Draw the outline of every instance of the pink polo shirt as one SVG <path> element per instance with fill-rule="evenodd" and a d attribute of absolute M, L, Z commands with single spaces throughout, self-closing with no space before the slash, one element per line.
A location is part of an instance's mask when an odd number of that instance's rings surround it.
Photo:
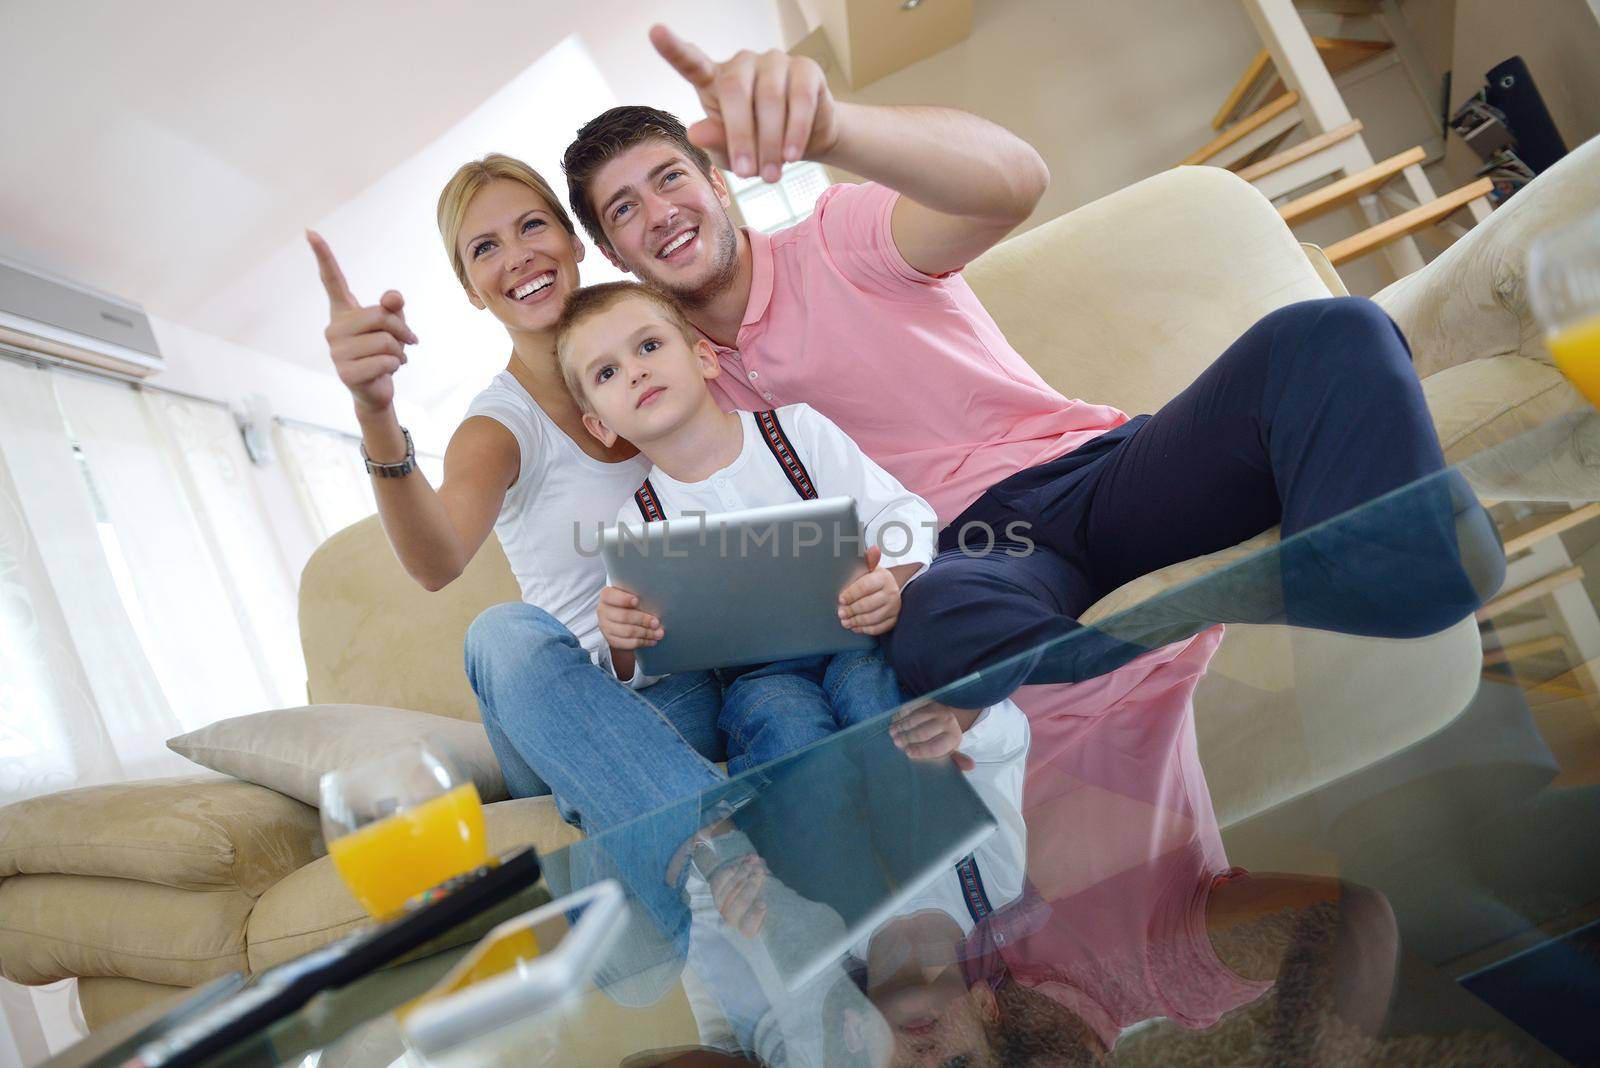
<path fill-rule="evenodd" d="M 1230 872 L 1194 735 L 1194 692 L 1224 634 L 1215 626 L 1186 641 L 1151 652 L 1107 676 L 1072 686 L 1024 686 L 1013 697 L 1031 721 L 1032 740 L 1024 789 L 1029 881 L 1050 909 L 1048 919 L 1027 931 L 1007 932 L 998 913 L 990 931 L 978 930 L 968 942 L 967 979 L 1005 974 L 1060 1003 L 1094 1029 L 1109 1049 L 1124 1028 L 1151 1017 L 1166 1017 L 1185 1029 L 1209 1028 L 1228 1012 L 1260 997 L 1272 984 L 1245 979 L 1231 971 L 1216 954 L 1207 927 L 1207 906 L 1218 877 Z"/>
<path fill-rule="evenodd" d="M 771 236 L 748 230 L 753 263 L 752 291 L 734 349 L 717 346 L 724 372 L 711 386 L 726 407 L 757 411 L 803 401 L 829 417 L 883 468 L 932 504 L 942 523 L 950 522 L 990 486 L 1016 472 L 1061 455 L 1128 419 L 1116 408 L 1066 398 L 1047 384 L 1009 344 L 959 273 L 934 278 L 916 270 L 903 259 L 891 238 L 891 213 L 899 193 L 874 183 L 835 186 L 823 193 L 811 218 Z"/>

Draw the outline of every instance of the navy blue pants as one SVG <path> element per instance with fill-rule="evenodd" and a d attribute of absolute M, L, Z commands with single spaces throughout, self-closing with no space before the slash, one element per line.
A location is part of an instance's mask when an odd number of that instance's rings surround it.
<path fill-rule="evenodd" d="M 1503 579 L 1504 559 L 1494 527 L 1458 474 L 1447 470 L 1403 336 L 1379 306 L 1361 298 L 1334 298 L 1284 306 L 1256 323 L 1185 390 L 1152 416 L 1140 416 L 1071 452 L 1002 480 L 945 528 L 932 567 L 905 590 L 900 621 L 881 643 L 909 693 L 928 694 L 962 680 L 941 696 L 951 704 L 982 708 L 1023 683 L 1075 682 L 1116 668 L 1143 652 L 1221 622 L 1279 622 L 1359 634 L 1406 638 L 1439 631 L 1472 611 Z M 1281 523 L 1282 545 L 1087 629 L 1076 619 L 1100 598 L 1140 575 L 1237 544 Z"/>

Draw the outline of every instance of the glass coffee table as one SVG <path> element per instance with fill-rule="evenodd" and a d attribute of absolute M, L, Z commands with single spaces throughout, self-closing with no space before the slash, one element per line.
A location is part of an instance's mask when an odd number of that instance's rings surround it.
<path fill-rule="evenodd" d="M 386 970 L 325 996 L 212 1062 L 216 1065 L 715 1065 L 1349 1064 L 1562 1064 L 1600 1060 L 1592 1013 L 1600 1003 L 1600 504 L 1600 414 L 1564 418 L 1281 542 L 1267 538 L 1188 567 L 1191 577 L 1144 597 L 1139 582 L 1098 606 L 1081 628 L 920 699 L 966 705 L 1009 692 L 1021 714 L 987 713 L 968 737 L 977 766 L 910 761 L 895 747 L 888 715 L 545 858 L 545 880 L 515 904 L 528 907 L 609 877 L 629 891 L 630 922 L 587 988 L 564 1005 L 425 1058 L 407 1048 L 395 1011 L 425 990 L 465 952 L 468 943 Z"/>

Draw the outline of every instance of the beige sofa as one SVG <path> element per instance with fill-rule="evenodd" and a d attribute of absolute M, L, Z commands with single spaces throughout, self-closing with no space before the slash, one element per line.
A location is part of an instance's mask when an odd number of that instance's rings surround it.
<path fill-rule="evenodd" d="M 67 792 L 0 808 L 0 975 L 30 985 L 78 976 L 85 1017 L 95 1027 L 162 996 L 232 970 L 260 970 L 329 941 L 361 920 L 323 853 L 314 809 L 267 789 L 210 773 Z M 1147 412 L 1175 394 L 1253 320 L 1284 303 L 1328 295 L 1338 279 L 1316 251 L 1302 248 L 1258 191 L 1223 170 L 1184 168 L 1164 173 L 1009 240 L 968 268 L 970 281 L 1016 347 L 1064 392 Z M 1388 756 L 1454 719 L 1476 689 L 1480 653 L 1474 622 L 1468 620 L 1432 639 L 1387 643 L 1263 627 L 1233 627 L 1196 699 L 1201 753 L 1224 826 Z M 1596 201 L 1596 146 L 1591 144 L 1519 196 L 1424 271 L 1379 296 L 1411 338 L 1440 432 L 1454 460 L 1580 402 L 1549 366 L 1535 340 L 1518 287 L 1526 234 Z M 476 721 L 477 709 L 462 669 L 462 635 L 482 607 L 519 597 L 502 551 L 492 538 L 458 582 L 427 594 L 404 576 L 372 518 L 330 537 L 315 553 L 302 576 L 300 616 L 310 702 L 383 705 Z M 488 805 L 490 841 L 498 850 L 529 841 L 547 852 L 575 839 L 545 798 Z M 1234 550 L 1141 578 L 1093 607 L 1087 618 L 1100 619 L 1238 554 Z M 683 1012 L 654 1032 L 662 1041 L 693 1039 Z"/>

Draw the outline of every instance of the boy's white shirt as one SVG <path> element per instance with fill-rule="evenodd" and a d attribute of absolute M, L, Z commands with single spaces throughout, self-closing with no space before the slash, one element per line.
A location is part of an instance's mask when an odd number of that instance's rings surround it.
<path fill-rule="evenodd" d="M 1026 828 L 1022 810 L 1025 770 L 1031 735 L 1028 717 L 1009 698 L 983 710 L 963 736 L 960 751 L 974 761 L 974 767 L 963 775 L 995 818 L 998 828 L 972 852 L 989 904 L 996 910 L 1016 900 L 1023 892 L 1026 870 Z M 927 909 L 940 909 L 957 922 L 964 935 L 970 935 L 975 925 L 968 908 L 960 877 L 953 868 L 936 877 L 896 911 L 900 916 Z M 870 933 L 851 947 L 851 955 L 865 962 L 871 938 Z"/>
<path fill-rule="evenodd" d="M 831 966 L 802 991 L 790 991 L 765 962 L 760 938 L 748 939 L 728 929 L 718 914 L 709 888 L 697 874 L 691 874 L 687 891 L 692 914 L 690 961 L 682 976 L 702 1044 L 729 1052 L 756 1052 L 762 1064 L 793 1066 L 822 1064 L 823 1003 L 828 991 L 842 981 L 844 994 L 856 995 L 840 963 Z M 997 909 L 1021 897 L 1026 868 L 1026 829 L 1022 814 L 1023 781 L 1031 734 L 1026 715 L 1009 699 L 984 710 L 964 736 L 961 751 L 974 760 L 974 768 L 963 774 L 998 822 L 997 830 L 972 852 L 991 905 Z M 940 873 L 896 913 L 901 916 L 932 907 L 948 913 L 968 936 L 974 928 L 958 874 L 953 868 Z M 836 914 L 778 885 L 767 892 L 780 895 L 767 916 L 774 925 L 808 907 L 842 925 Z M 743 957 L 745 969 L 731 989 L 711 990 L 698 970 L 729 978 L 732 956 Z M 850 955 L 865 962 L 872 933 L 851 947 Z M 811 926 L 822 926 L 813 916 Z"/>
<path fill-rule="evenodd" d="M 855 499 L 858 516 L 864 525 L 866 542 L 883 550 L 882 568 L 916 563 L 920 569 L 911 577 L 916 579 L 934 559 L 938 518 L 931 506 L 872 461 L 833 422 L 804 403 L 777 408 L 778 420 L 820 497 L 849 496 Z M 740 453 L 730 464 L 697 483 L 680 482 L 653 466 L 648 477 L 667 519 L 695 513 L 716 514 L 750 508 L 792 503 L 800 498 L 763 439 L 750 411 L 736 412 L 744 435 Z M 618 513 L 618 524 L 637 531 L 646 525 L 631 497 Z M 627 683 L 637 690 L 653 683 L 660 677 L 636 674 Z M 884 529 L 892 523 L 904 524 L 904 528 Z"/>

